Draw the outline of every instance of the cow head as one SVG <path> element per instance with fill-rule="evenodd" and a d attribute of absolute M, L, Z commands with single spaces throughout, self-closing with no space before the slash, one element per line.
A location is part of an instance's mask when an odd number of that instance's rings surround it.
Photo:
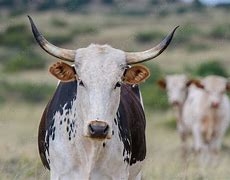
<path fill-rule="evenodd" d="M 164 78 L 166 79 L 162 79 L 157 82 L 160 87 L 167 90 L 168 100 L 171 105 L 176 106 L 181 106 L 184 102 L 186 98 L 187 94 L 187 89 L 191 82 L 192 81 L 188 80 L 187 76 L 182 74 L 177 74 L 179 75 L 169 75 Z"/>
<path fill-rule="evenodd" d="M 63 81 L 71 81 L 76 79 L 78 84 L 77 95 L 77 111 L 78 116 L 83 122 L 83 131 L 84 135 L 94 138 L 111 138 L 112 132 L 112 123 L 117 112 L 120 100 L 120 91 L 121 83 L 138 84 L 148 78 L 149 72 L 147 68 L 139 65 L 131 67 L 129 65 L 146 61 L 152 59 L 162 53 L 170 43 L 176 28 L 157 46 L 147 51 L 141 52 L 128 53 L 118 49 L 113 48 L 107 45 L 97 45 L 93 44 L 85 48 L 74 50 L 69 50 L 56 47 L 50 43 L 41 35 L 30 17 L 29 18 L 34 36 L 38 43 L 45 51 L 54 56 L 66 61 L 73 62 L 73 67 L 61 62 L 54 64 L 50 69 L 50 71 L 54 76 Z"/>
<path fill-rule="evenodd" d="M 208 94 L 208 102 L 210 106 L 210 107 L 215 109 L 218 108 L 222 100 L 223 96 L 226 92 L 230 90 L 230 83 L 226 78 L 218 76 L 212 75 L 213 76 L 208 76 L 201 80 L 194 80 L 193 83 L 194 84 L 198 87 L 204 90 L 204 92 Z"/>

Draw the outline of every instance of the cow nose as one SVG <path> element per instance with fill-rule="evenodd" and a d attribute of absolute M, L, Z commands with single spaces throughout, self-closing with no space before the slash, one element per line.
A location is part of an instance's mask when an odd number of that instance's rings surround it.
<path fill-rule="evenodd" d="M 219 103 L 217 102 L 212 102 L 211 105 L 212 108 L 218 108 L 219 107 Z"/>
<path fill-rule="evenodd" d="M 171 105 L 172 103 L 172 106 L 179 106 L 181 104 L 177 101 L 172 101 Z"/>
<path fill-rule="evenodd" d="M 106 138 L 108 134 L 109 130 L 109 127 L 107 123 L 99 121 L 95 121 L 91 122 L 88 126 L 88 131 L 91 138 Z"/>

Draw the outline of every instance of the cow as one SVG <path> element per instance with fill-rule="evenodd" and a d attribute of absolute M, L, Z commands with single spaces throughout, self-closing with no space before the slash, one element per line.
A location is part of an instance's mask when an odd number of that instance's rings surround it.
<path fill-rule="evenodd" d="M 182 117 L 187 125 L 192 126 L 192 132 L 194 140 L 194 150 L 199 154 L 208 154 L 212 156 L 217 155 L 220 150 L 223 138 L 224 135 L 229 125 L 230 121 L 230 103 L 228 98 L 225 92 L 230 90 L 230 82 L 225 78 L 220 76 L 212 75 L 206 77 L 201 80 L 193 80 L 192 84 L 189 88 L 188 96 L 184 106 Z"/>
<path fill-rule="evenodd" d="M 161 54 L 167 47 L 172 39 L 177 27 L 159 44 L 155 47 L 149 50 L 141 52 L 125 52 L 107 45 L 90 44 L 88 47 L 75 50 L 62 49 L 48 42 L 37 29 L 31 17 L 29 17 L 34 37 L 40 46 L 49 54 L 62 60 L 72 62 L 72 66 L 62 62 L 57 62 L 50 67 L 50 73 L 60 80 L 60 82 L 53 96 L 45 108 L 39 127 L 38 143 L 41 160 L 46 168 L 50 169 L 50 176 L 52 180 L 68 180 L 72 179 L 97 180 L 141 180 L 141 171 L 146 154 L 145 125 L 145 116 L 141 100 L 141 95 L 139 89 L 138 84 L 146 80 L 150 74 L 148 69 L 144 66 L 135 64 L 150 60 Z"/>
<path fill-rule="evenodd" d="M 173 108 L 176 114 L 176 118 L 177 130 L 179 134 L 182 144 L 182 153 L 183 157 L 185 157 L 188 151 L 188 146 L 187 141 L 188 137 L 191 133 L 190 127 L 187 127 L 183 121 L 182 114 L 184 104 L 187 98 L 188 92 L 188 88 L 190 85 L 192 81 L 188 79 L 187 75 L 181 74 L 174 74 L 172 75 L 168 75 L 163 79 L 158 80 L 157 82 L 158 84 L 161 88 L 166 90 L 168 98 L 169 103 Z"/>

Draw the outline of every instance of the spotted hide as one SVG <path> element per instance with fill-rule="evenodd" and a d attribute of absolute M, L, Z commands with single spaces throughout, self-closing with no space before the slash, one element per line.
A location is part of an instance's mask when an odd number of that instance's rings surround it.
<path fill-rule="evenodd" d="M 129 171 L 127 179 L 135 179 L 140 171 L 142 162 L 145 158 L 146 154 L 145 129 L 145 118 L 138 86 L 135 86 L 122 84 L 121 91 L 120 104 L 112 125 L 113 129 L 111 140 L 104 140 L 98 145 L 102 146 L 98 148 L 102 154 L 91 167 L 91 171 L 96 173 L 89 175 L 85 172 L 79 178 L 106 179 L 116 179 L 111 177 L 116 177 L 113 172 L 117 170 L 118 174 L 121 173 L 119 179 L 123 179 L 125 173 L 121 170 Z M 76 81 L 66 83 L 60 82 L 53 97 L 46 107 L 41 120 L 39 130 L 39 150 L 41 159 L 45 167 L 49 169 L 53 165 L 52 169 L 58 169 L 58 173 L 63 174 L 63 178 L 71 169 L 76 168 L 75 171 L 79 171 L 81 165 L 85 163 L 84 158 L 76 156 L 84 156 L 88 153 L 87 150 L 91 140 L 86 138 L 85 141 L 89 141 L 88 144 L 81 146 L 82 142 L 81 139 L 81 120 L 75 118 L 76 116 L 74 111 L 76 99 L 77 87 Z M 57 162 L 50 164 L 50 158 L 55 155 L 59 157 Z M 70 150 L 72 146 L 76 146 L 74 150 Z M 105 175 L 99 175 L 102 170 Z M 73 175 L 69 176 L 65 176 L 71 178 L 76 176 Z M 68 163 L 70 167 L 65 167 L 67 164 Z M 71 162 L 74 158 L 76 162 Z M 60 151 L 56 150 L 52 149 L 60 149 Z M 58 167 L 63 166 L 62 169 Z M 102 160 L 103 162 L 98 162 Z M 97 173 L 95 172 L 97 168 Z"/>

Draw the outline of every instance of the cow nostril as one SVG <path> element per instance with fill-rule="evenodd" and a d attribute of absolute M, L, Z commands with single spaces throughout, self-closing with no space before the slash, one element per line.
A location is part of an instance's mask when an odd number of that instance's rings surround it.
<path fill-rule="evenodd" d="M 179 106 L 180 103 L 177 101 L 173 101 L 172 104 L 174 106 Z"/>
<path fill-rule="evenodd" d="M 219 103 L 217 102 L 213 102 L 211 105 L 212 108 L 218 108 L 219 107 Z"/>
<path fill-rule="evenodd" d="M 104 130 L 104 134 L 107 135 L 108 134 L 109 126 L 107 125 Z"/>
<path fill-rule="evenodd" d="M 89 132 L 90 134 L 94 134 L 95 132 L 91 124 L 89 124 Z"/>
<path fill-rule="evenodd" d="M 100 122 L 93 122 L 88 125 L 88 130 L 90 137 L 95 138 L 106 138 L 108 134 L 109 130 L 109 126 L 108 124 L 103 122 L 104 123 Z"/>

